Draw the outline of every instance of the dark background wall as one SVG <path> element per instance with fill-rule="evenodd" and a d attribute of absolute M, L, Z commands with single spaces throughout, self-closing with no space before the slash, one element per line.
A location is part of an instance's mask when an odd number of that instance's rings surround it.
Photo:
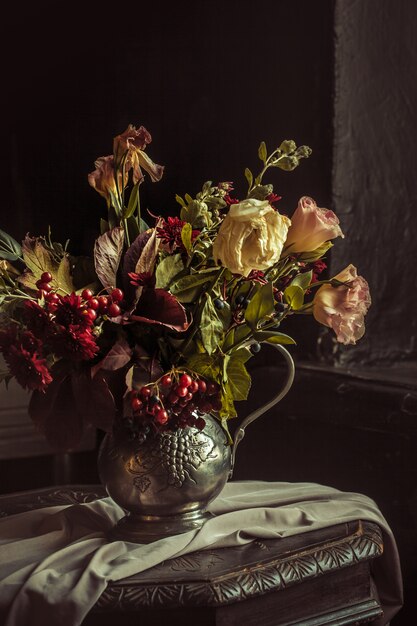
<path fill-rule="evenodd" d="M 87 178 L 96 157 L 111 153 L 113 137 L 129 125 L 143 125 L 153 134 L 153 143 L 148 149 L 154 160 L 167 166 L 162 182 L 143 186 L 143 204 L 156 212 L 177 213 L 175 194 L 195 194 L 206 180 L 233 180 L 242 194 L 246 188 L 244 167 L 258 168 L 257 149 L 261 139 L 271 148 L 287 137 L 312 146 L 314 157 L 291 175 L 277 171 L 269 178 L 283 198 L 281 209 L 291 215 L 301 194 L 313 195 L 323 205 L 330 203 L 332 18 L 331 1 L 325 0 L 318 12 L 309 1 L 213 1 L 169 3 L 162 9 L 158 2 L 128 8 L 87 3 L 77 10 L 72 3 L 39 2 L 26 9 L 12 11 L 6 24 L 7 61 L 4 65 L 3 84 L 7 85 L 2 127 L 3 163 L 1 169 L 3 195 L 1 225 L 19 239 L 27 230 L 42 234 L 50 223 L 57 239 L 71 238 L 73 249 L 89 252 L 92 238 L 97 234 L 98 222 L 105 208 L 104 203 L 88 186 Z M 314 46 L 310 33 L 314 22 Z"/>
<path fill-rule="evenodd" d="M 341 489 L 363 492 L 375 498 L 393 528 L 400 547 L 406 586 L 406 608 L 392 624 L 412 624 L 417 554 L 416 464 L 415 455 L 417 401 L 415 372 L 416 296 L 415 280 L 416 116 L 417 4 L 412 0 L 296 0 L 224 1 L 216 0 L 133 6 L 78 5 L 47 2 L 9 8 L 3 23 L 2 111 L 0 169 L 1 209 L 0 227 L 19 239 L 27 232 L 44 234 L 49 224 L 56 240 L 70 239 L 72 252 L 89 253 L 105 203 L 86 183 L 96 157 L 110 153 L 112 138 L 130 123 L 146 126 L 154 137 L 148 153 L 167 168 L 161 183 L 143 185 L 142 204 L 157 213 L 176 213 L 175 194 L 196 193 L 205 180 L 234 180 L 237 192 L 245 190 L 244 167 L 257 168 L 257 148 L 262 139 L 271 147 L 287 137 L 311 146 L 314 154 L 293 173 L 274 172 L 269 179 L 283 198 L 280 210 L 291 215 L 301 194 L 337 211 L 347 239 L 338 241 L 331 255 L 333 274 L 352 262 L 370 282 L 373 304 L 367 318 L 367 336 L 354 348 L 341 348 L 309 318 L 297 319 L 286 329 L 297 338 L 297 375 L 293 390 L 282 405 L 252 425 L 239 451 L 235 477 L 322 482 Z M 3 492 L 51 484 L 52 461 L 42 458 L 0 462 L 0 488 Z M 278 375 L 270 356 L 261 355 L 255 393 L 241 415 L 266 396 Z M 78 454 L 72 477 L 81 482 L 96 481 L 95 452 Z M 8 404 L 4 387 L 0 392 L 0 406 Z"/>

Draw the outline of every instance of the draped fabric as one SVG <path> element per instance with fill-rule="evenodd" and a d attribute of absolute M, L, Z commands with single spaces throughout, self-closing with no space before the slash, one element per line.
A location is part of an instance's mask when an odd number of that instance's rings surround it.
<path fill-rule="evenodd" d="M 47 622 L 67 626 L 78 626 L 111 581 L 116 581 L 155 566 L 165 560 L 203 549 L 241 545 L 259 538 L 280 538 L 354 520 L 372 521 L 378 524 L 383 532 L 384 554 L 372 561 L 373 574 L 384 613 L 377 626 L 385 626 L 400 609 L 403 603 L 401 571 L 396 543 L 391 529 L 374 501 L 362 494 L 344 492 L 320 484 L 250 481 L 230 481 L 209 508 L 214 516 L 206 521 L 202 528 L 159 540 L 148 545 L 106 540 L 106 533 L 125 513 L 108 497 L 90 503 L 48 507 L 14 515 L 0 519 L 0 612 L 7 626 L 43 626 Z"/>

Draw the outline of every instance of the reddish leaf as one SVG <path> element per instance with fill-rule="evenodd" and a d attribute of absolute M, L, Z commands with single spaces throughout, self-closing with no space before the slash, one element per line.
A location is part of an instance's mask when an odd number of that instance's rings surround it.
<path fill-rule="evenodd" d="M 130 318 L 131 320 L 150 324 L 162 325 L 177 331 L 185 331 L 189 325 L 185 309 L 174 296 L 162 289 L 146 289 L 143 293 L 134 312 Z"/>
<path fill-rule="evenodd" d="M 116 277 L 123 249 L 124 239 L 124 231 L 122 227 L 116 227 L 102 235 L 95 241 L 94 250 L 94 258 L 95 268 L 98 278 L 105 288 L 111 288 L 116 286 Z"/>
<path fill-rule="evenodd" d="M 108 353 L 101 361 L 91 368 L 91 377 L 94 378 L 97 372 L 102 369 L 113 371 L 119 369 L 125 365 L 130 361 L 132 355 L 132 351 L 126 339 L 122 338 L 114 344 Z"/>
<path fill-rule="evenodd" d="M 135 349 L 135 363 L 128 371 L 125 379 L 126 385 L 128 389 L 138 389 L 144 385 L 148 384 L 157 380 L 162 376 L 163 372 L 159 360 L 156 356 L 150 356 L 141 346 L 137 345 Z"/>
<path fill-rule="evenodd" d="M 76 447 L 82 438 L 83 430 L 83 426 L 82 419 L 76 408 L 72 389 L 70 376 L 67 376 L 63 379 L 55 379 L 48 387 L 45 393 L 34 392 L 29 406 L 29 412 L 31 417 L 44 434 L 48 442 L 52 448 L 58 451 L 67 451 Z"/>
<path fill-rule="evenodd" d="M 45 425 L 49 415 L 52 411 L 60 386 L 68 374 L 61 376 L 55 376 L 52 382 L 47 387 L 45 392 L 35 391 L 32 393 L 28 408 L 29 415 L 37 428 L 43 433 L 45 432 Z"/>
<path fill-rule="evenodd" d="M 71 380 L 72 388 L 75 400 L 75 406 L 77 411 L 85 422 L 91 424 L 95 427 L 110 433 L 114 422 L 116 409 L 114 399 L 104 378 L 99 374 L 92 379 L 88 370 L 82 372 L 74 373 Z"/>

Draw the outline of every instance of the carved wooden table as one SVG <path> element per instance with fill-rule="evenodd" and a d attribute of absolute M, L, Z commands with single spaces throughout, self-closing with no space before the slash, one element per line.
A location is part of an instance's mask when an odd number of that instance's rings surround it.
<path fill-rule="evenodd" d="M 117 624 L 144 626 L 282 626 L 286 625 L 313 626 L 343 626 L 373 622 L 382 612 L 370 569 L 371 560 L 381 555 L 383 549 L 381 531 L 376 524 L 359 520 L 282 539 L 255 541 L 245 546 L 201 551 L 167 561 L 156 567 L 109 585 L 83 623 L 86 626 L 104 626 Z M 65 486 L 0 496 L 0 516 L 16 513 L 47 506 L 91 501 L 105 495 L 101 486 Z"/>

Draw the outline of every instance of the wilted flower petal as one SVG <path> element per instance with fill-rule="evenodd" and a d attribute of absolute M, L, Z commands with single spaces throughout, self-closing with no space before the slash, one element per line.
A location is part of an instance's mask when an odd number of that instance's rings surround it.
<path fill-rule="evenodd" d="M 114 159 L 112 155 L 103 157 L 99 157 L 95 162 L 96 169 L 88 175 L 88 182 L 95 190 L 107 200 L 108 205 L 112 204 L 112 200 L 117 198 L 117 190 L 114 166 Z M 119 171 L 118 177 L 119 189 L 126 185 L 128 181 L 126 172 L 124 184 L 123 186 L 122 175 Z"/>
<path fill-rule="evenodd" d="M 219 261 L 233 273 L 248 276 L 252 270 L 264 270 L 270 267 L 279 260 L 288 229 L 291 223 L 289 219 L 272 208 L 268 201 L 263 201 L 251 198 L 231 206 L 219 229 L 217 236 L 213 244 L 213 255 L 216 261 Z"/>
<path fill-rule="evenodd" d="M 125 156 L 125 171 L 133 170 L 133 181 L 135 184 L 143 180 L 143 176 L 141 167 L 149 174 L 153 182 L 159 181 L 162 178 L 164 167 L 154 163 L 144 151 L 146 147 L 152 140 L 150 133 L 141 125 L 137 130 L 131 123 L 124 132 L 114 138 L 113 145 L 114 157 L 118 165 Z"/>

